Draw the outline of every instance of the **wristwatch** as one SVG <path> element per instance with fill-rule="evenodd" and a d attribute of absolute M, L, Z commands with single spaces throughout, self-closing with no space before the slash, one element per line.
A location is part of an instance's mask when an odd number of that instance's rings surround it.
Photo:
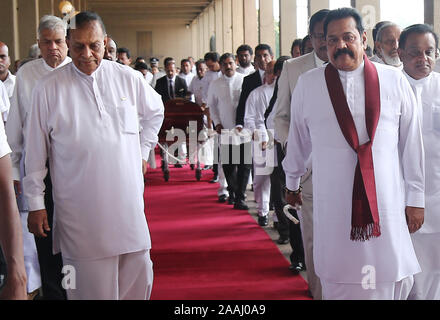
<path fill-rule="evenodd" d="M 299 195 L 297 194 L 301 193 L 302 189 L 301 185 L 297 190 L 294 191 L 290 190 L 286 187 L 283 189 L 285 189 L 285 193 L 288 195 Z"/>

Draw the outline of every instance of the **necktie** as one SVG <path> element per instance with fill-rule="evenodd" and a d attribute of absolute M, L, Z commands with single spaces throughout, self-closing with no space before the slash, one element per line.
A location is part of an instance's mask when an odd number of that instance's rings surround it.
<path fill-rule="evenodd" d="M 172 80 L 171 78 L 169 81 L 169 94 L 171 99 L 174 99 L 175 97 L 173 85 Z"/>

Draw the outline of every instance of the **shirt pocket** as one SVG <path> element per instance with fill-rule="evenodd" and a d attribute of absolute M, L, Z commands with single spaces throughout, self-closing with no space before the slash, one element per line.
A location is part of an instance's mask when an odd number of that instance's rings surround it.
<path fill-rule="evenodd" d="M 127 101 L 126 103 L 122 103 L 118 108 L 117 107 L 120 121 L 121 132 L 127 134 L 138 134 L 139 132 L 139 121 L 136 106 L 131 104 Z"/>

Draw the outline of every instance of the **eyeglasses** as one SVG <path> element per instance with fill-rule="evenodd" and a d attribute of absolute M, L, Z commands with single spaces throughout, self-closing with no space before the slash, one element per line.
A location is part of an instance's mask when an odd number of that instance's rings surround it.
<path fill-rule="evenodd" d="M 354 43 L 357 39 L 358 38 L 354 35 L 349 33 L 350 34 L 346 34 L 342 37 L 342 41 L 346 43 Z M 340 40 L 339 38 L 335 37 L 329 37 L 327 40 L 327 45 L 330 46 L 335 46 Z"/>

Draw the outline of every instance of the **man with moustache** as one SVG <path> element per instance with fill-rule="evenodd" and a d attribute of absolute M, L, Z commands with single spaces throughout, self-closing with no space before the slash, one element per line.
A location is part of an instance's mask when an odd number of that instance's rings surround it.
<path fill-rule="evenodd" d="M 226 53 L 220 57 L 220 63 L 222 75 L 221 77 L 211 82 L 208 92 L 208 97 L 207 102 L 212 120 L 215 125 L 215 129 L 220 136 L 220 153 L 222 166 L 227 183 L 227 189 L 231 200 L 241 199 L 244 203 L 246 184 L 249 178 L 249 173 L 244 177 L 246 171 L 241 167 L 245 166 L 248 171 L 250 166 L 240 163 L 233 161 L 233 154 L 238 155 L 242 158 L 247 157 L 247 163 L 251 163 L 250 152 L 244 155 L 241 145 L 241 137 L 237 135 L 235 130 L 236 126 L 235 122 L 237 109 L 236 109 L 242 88 L 243 79 L 243 75 L 236 72 L 236 66 L 234 54 Z M 221 133 L 224 128 L 228 132 Z M 233 200 L 228 203 L 233 205 Z"/>
<path fill-rule="evenodd" d="M 252 62 L 253 52 L 252 48 L 248 45 L 245 44 L 238 47 L 236 52 L 239 65 L 237 69 L 237 72 L 242 74 L 246 76 L 254 72 L 255 70 L 251 62 Z"/>
<path fill-rule="evenodd" d="M 418 102 L 418 111 L 421 116 L 420 121 L 422 125 L 423 140 L 425 155 L 426 184 L 425 189 L 425 209 L 426 213 L 424 223 L 420 230 L 411 235 L 417 257 L 421 266 L 422 272 L 414 276 L 414 284 L 409 299 L 420 300 L 440 300 L 440 249 L 439 245 L 440 237 L 440 147 L 439 139 L 440 133 L 440 74 L 433 72 L 435 61 L 438 56 L 437 52 L 438 46 L 438 36 L 429 25 L 418 24 L 405 28 L 400 37 L 399 52 L 404 68 L 403 72 L 410 83 Z"/>
<path fill-rule="evenodd" d="M 324 23 L 324 31 L 330 63 L 300 76 L 292 96 L 292 114 L 287 146 L 287 153 L 283 163 L 286 174 L 286 200 L 293 206 L 302 204 L 300 182 L 301 177 L 306 171 L 310 155 L 313 163 L 314 211 L 314 253 L 315 270 L 321 281 L 323 299 L 406 299 L 412 287 L 414 274 L 421 272 L 412 244 L 410 234 L 421 228 L 424 214 L 424 152 L 416 99 L 407 80 L 399 70 L 371 62 L 364 53 L 367 40 L 360 14 L 353 8 L 342 8 L 329 12 Z"/>
<path fill-rule="evenodd" d="M 64 22 L 58 17 L 48 15 L 41 18 L 38 30 L 38 44 L 41 52 L 42 58 L 28 62 L 20 68 L 17 74 L 15 91 L 11 100 L 11 108 L 6 128 L 9 143 L 12 150 L 11 158 L 12 162 L 14 184 L 17 192 L 18 204 L 25 227 L 23 231 L 24 243 L 28 257 L 32 257 L 35 246 L 38 253 L 38 260 L 30 258 L 28 264 L 34 271 L 29 274 L 28 288 L 32 291 L 42 285 L 43 298 L 50 300 L 61 300 L 66 298 L 66 294 L 61 285 L 62 275 L 62 260 L 60 254 L 53 254 L 52 243 L 53 207 L 52 191 L 50 173 L 48 173 L 45 182 L 45 204 L 47 211 L 47 224 L 46 237 L 31 237 L 27 227 L 29 221 L 31 224 L 35 216 L 27 213 L 29 208 L 22 191 L 22 181 L 26 171 L 25 162 L 26 157 L 25 150 L 26 140 L 25 133 L 29 124 L 29 116 L 33 107 L 32 102 L 32 92 L 36 85 L 44 79 L 53 71 L 71 62 L 71 58 L 67 56 L 68 48 L 65 40 L 66 30 Z M 39 275 L 41 271 L 41 280 Z"/>
<path fill-rule="evenodd" d="M 54 241 L 54 253 L 61 252 L 64 265 L 75 270 L 76 284 L 66 285 L 68 299 L 145 299 L 150 297 L 153 275 L 150 254 L 151 243 L 145 214 L 143 197 L 144 189 L 143 175 L 151 148 L 157 143 L 157 136 L 163 120 L 163 105 L 159 95 L 148 85 L 141 74 L 119 64 L 103 59 L 106 42 L 105 25 L 96 13 L 84 11 L 77 14 L 72 22 L 75 28 L 68 28 L 67 41 L 73 62 L 53 72 L 34 88 L 26 138 L 26 175 L 24 179 L 24 191 L 29 203 L 30 214 L 35 218 L 28 222 L 30 231 L 39 237 L 44 237 L 48 229 L 46 212 L 43 199 L 44 191 L 43 179 L 47 171 L 47 162 L 50 168 L 55 208 Z"/>
<path fill-rule="evenodd" d="M 393 23 L 386 23 L 381 26 L 377 33 L 377 36 L 375 44 L 376 50 L 376 58 L 374 62 L 385 64 L 395 67 L 402 71 L 403 65 L 399 58 L 397 50 L 399 45 L 399 39 L 401 32 L 400 27 Z"/>
<path fill-rule="evenodd" d="M 291 118 L 291 98 L 299 77 L 310 70 L 322 66 L 328 61 L 327 50 L 324 34 L 324 21 L 330 10 L 324 9 L 317 12 L 310 18 L 309 27 L 309 34 L 311 38 L 314 51 L 295 59 L 291 59 L 286 62 L 278 82 L 278 97 L 274 107 L 275 140 L 284 146 L 286 145 Z M 301 231 L 303 243 L 307 273 L 307 279 L 311 295 L 317 300 L 321 299 L 321 287 L 319 279 L 314 271 L 313 250 L 313 196 L 312 173 L 312 165 L 310 161 L 307 166 L 308 170 L 301 179 L 301 185 L 303 189 L 303 202 L 302 209 L 299 213 L 299 217 L 301 222 Z M 291 238 L 300 238 L 295 233 Z M 296 227 L 292 231 L 297 232 Z"/>

